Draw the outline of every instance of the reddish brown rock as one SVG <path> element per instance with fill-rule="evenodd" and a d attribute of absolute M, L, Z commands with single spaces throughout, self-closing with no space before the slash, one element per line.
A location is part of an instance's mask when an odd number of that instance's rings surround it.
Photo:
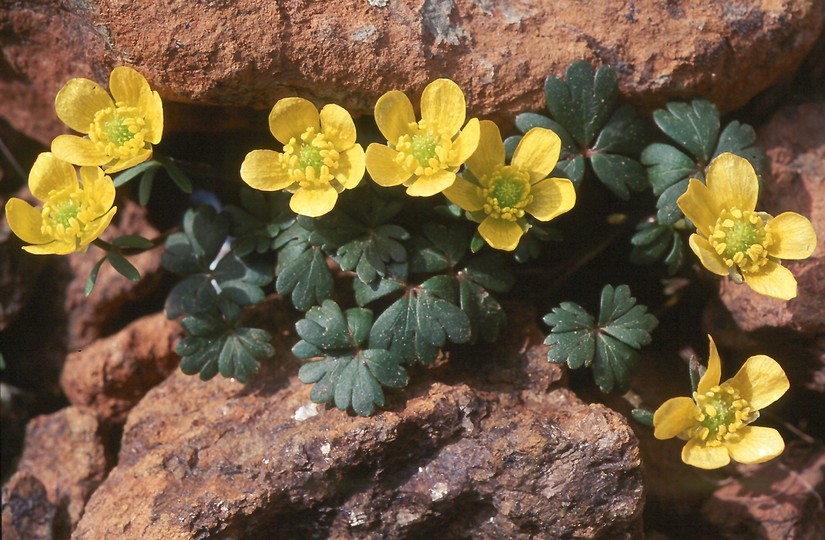
<path fill-rule="evenodd" d="M 18 472 L 25 472 L 37 477 L 45 487 L 49 499 L 58 510 L 55 520 L 55 535 L 66 538 L 82 516 L 86 502 L 91 494 L 105 478 L 108 467 L 106 454 L 97 419 L 89 412 L 73 407 L 69 407 L 52 414 L 37 417 L 31 420 L 27 427 L 24 451 L 18 466 Z"/>
<path fill-rule="evenodd" d="M 152 249 L 127 258 L 138 271 L 141 277 L 140 282 L 132 282 L 105 263 L 99 271 L 95 287 L 91 295 L 87 297 L 84 292 L 87 280 L 94 266 L 105 253 L 93 246 L 85 253 L 75 253 L 69 256 L 70 264 L 75 277 L 66 289 L 65 308 L 69 315 L 68 341 L 70 350 L 79 350 L 106 332 L 106 327 L 128 307 L 156 289 L 163 272 L 160 264 L 162 248 Z M 101 237 L 109 242 L 120 236 L 134 234 L 150 239 L 156 238 L 159 233 L 146 219 L 146 210 L 127 199 L 119 208 L 115 218 L 116 223 L 108 228 Z"/>
<path fill-rule="evenodd" d="M 723 538 L 774 539 L 778 540 L 820 538 L 825 530 L 825 509 L 822 502 L 825 495 L 823 484 L 825 469 L 825 448 L 794 443 L 788 446 L 781 457 L 768 463 L 756 466 L 741 467 L 743 473 L 741 477 L 720 487 L 703 507 L 703 513 L 709 522 L 717 527 Z"/>
<path fill-rule="evenodd" d="M 808 334 L 820 334 L 825 332 L 825 281 L 822 277 L 825 273 L 825 129 L 825 101 L 780 110 L 759 132 L 758 142 L 763 145 L 772 163 L 771 177 L 765 181 L 760 198 L 761 208 L 775 216 L 788 210 L 799 213 L 811 219 L 818 238 L 818 245 L 812 257 L 801 261 L 784 261 L 785 265 L 795 274 L 798 284 L 798 297 L 786 302 L 769 298 L 756 294 L 747 286 L 740 286 L 728 281 L 722 281 L 720 293 L 723 302 L 740 328 L 749 331 L 765 328 L 784 328 Z"/>
<path fill-rule="evenodd" d="M 367 419 L 310 403 L 308 387 L 296 380 L 297 362 L 287 352 L 296 337 L 285 330 L 293 325 L 282 303 L 270 301 L 258 310 L 269 319 L 277 354 L 248 386 L 221 379 L 205 383 L 177 372 L 155 388 L 130 413 L 126 424 L 118 464 L 91 499 L 74 535 L 78 540 L 114 536 L 125 538 L 265 537 L 276 529 L 280 537 L 393 538 L 469 536 L 527 539 L 536 537 L 629 538 L 640 531 L 643 494 L 637 442 L 625 419 L 601 405 L 587 405 L 557 384 L 562 372 L 543 358 L 544 348 L 531 346 L 523 340 L 538 330 L 515 326 L 506 334 L 510 355 L 500 357 L 501 371 L 494 369 L 503 343 L 482 363 L 474 350 L 461 351 L 435 369 L 415 372 L 415 383 L 403 391 L 391 391 L 387 409 Z"/>
<path fill-rule="evenodd" d="M 2 537 L 7 540 L 51 540 L 53 536 L 53 526 L 56 509 L 47 496 L 46 489 L 37 477 L 25 472 L 19 472 L 14 474 L 6 485 L 2 489 Z"/>
<path fill-rule="evenodd" d="M 177 367 L 179 358 L 173 350 L 182 333 L 179 322 L 168 320 L 162 312 L 135 320 L 115 335 L 99 339 L 80 351 L 68 355 L 61 377 L 61 385 L 71 404 L 91 409 L 102 422 L 122 425 L 129 410 L 153 387 L 162 381 Z"/>
<path fill-rule="evenodd" d="M 90 76 L 104 83 L 112 66 L 126 64 L 139 69 L 167 101 L 268 108 L 280 97 L 298 95 L 321 102 L 337 102 L 356 114 L 370 113 L 378 96 L 395 87 L 415 94 L 436 77 L 452 77 L 466 91 L 472 114 L 510 119 L 516 113 L 542 107 L 544 78 L 549 74 L 560 75 L 570 62 L 583 59 L 615 66 L 623 91 L 633 100 L 648 107 L 661 105 L 666 99 L 701 95 L 717 103 L 724 112 L 738 108 L 773 83 L 792 74 L 821 32 L 823 15 L 820 3 L 802 0 L 673 3 L 650 0 L 588 4 L 585 18 L 579 1 L 542 2 L 487 0 L 415 0 L 410 2 L 349 0 L 329 2 L 260 2 L 256 0 L 194 4 L 188 1 L 64 3 L 56 10 L 52 2 L 16 0 L 0 17 L 0 30 L 6 40 L 0 90 L 6 98 L 0 105 L 0 113 L 16 128 L 45 143 L 64 129 L 53 115 L 54 94 L 70 76 Z"/>

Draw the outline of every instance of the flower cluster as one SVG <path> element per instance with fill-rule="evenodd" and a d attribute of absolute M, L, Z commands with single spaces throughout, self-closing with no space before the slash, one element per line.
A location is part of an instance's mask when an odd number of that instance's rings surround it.
<path fill-rule="evenodd" d="M 355 126 L 350 115 L 338 105 L 328 104 L 319 112 L 309 101 L 299 98 L 286 98 L 277 102 L 269 115 L 270 130 L 284 151 L 254 150 L 247 155 L 241 166 L 240 177 L 251 187 L 266 191 L 284 190 L 293 193 L 289 205 L 295 213 L 311 217 L 322 216 L 332 210 L 341 191 L 358 186 L 366 170 L 375 183 L 383 187 L 404 186 L 409 196 L 427 197 L 443 193 L 447 199 L 469 213 L 470 219 L 479 222 L 479 234 L 492 248 L 513 251 L 529 226 L 525 213 L 541 221 L 548 221 L 572 208 L 575 203 L 575 191 L 569 179 L 548 177 L 558 161 L 562 141 L 553 131 L 540 128 L 531 129 L 518 146 L 510 165 L 505 164 L 505 150 L 498 127 L 491 121 L 472 119 L 466 122 L 466 103 L 463 93 L 455 82 L 439 78 L 426 86 L 421 97 L 421 119 L 416 121 L 413 105 L 404 93 L 394 90 L 385 93 L 375 104 L 375 121 L 387 144 L 371 143 L 365 153 L 356 140 Z M 466 162 L 466 172 L 458 172 Z"/>
<path fill-rule="evenodd" d="M 724 153 L 712 161 L 708 168 L 706 184 L 697 179 L 691 179 L 687 190 L 678 200 L 679 207 L 696 228 L 696 233 L 691 236 L 689 242 L 691 248 L 706 268 L 719 276 L 730 276 L 737 282 L 745 282 L 755 291 L 766 296 L 787 300 L 796 297 L 797 284 L 793 274 L 779 263 L 779 259 L 804 259 L 812 254 L 816 246 L 816 234 L 809 220 L 795 212 L 786 212 L 774 217 L 762 212 L 755 212 L 759 188 L 758 178 L 751 164 L 745 159 L 730 153 Z"/>
<path fill-rule="evenodd" d="M 163 129 L 162 102 L 157 92 L 151 90 L 147 81 L 140 73 L 129 67 L 117 67 L 112 71 L 109 82 L 111 96 L 95 82 L 84 78 L 71 79 L 58 93 L 55 102 L 56 115 L 69 127 L 88 136 L 60 135 L 53 140 L 51 151 L 38 156 L 29 174 L 28 183 L 32 195 L 44 204 L 38 209 L 19 198 L 10 198 L 5 207 L 10 229 L 27 244 L 23 249 L 34 254 L 66 254 L 86 251 L 89 245 L 99 237 L 110 223 L 116 211 L 114 206 L 115 186 L 109 174 L 129 168 L 148 160 L 152 155 L 152 145 L 160 142 Z"/>
<path fill-rule="evenodd" d="M 688 441 L 682 450 L 682 459 L 685 463 L 704 469 L 714 469 L 727 465 L 731 459 L 745 464 L 760 463 L 778 456 L 784 450 L 784 441 L 776 429 L 749 425 L 759 417 L 759 411 L 781 397 L 789 388 L 788 379 L 779 364 L 769 356 L 759 355 L 750 357 L 734 377 L 721 383 L 721 362 L 713 338 L 709 336 L 710 350 L 707 370 L 700 380 L 692 398 L 680 397 L 669 399 L 654 414 L 655 437 L 659 439 L 669 439 L 677 436 Z"/>

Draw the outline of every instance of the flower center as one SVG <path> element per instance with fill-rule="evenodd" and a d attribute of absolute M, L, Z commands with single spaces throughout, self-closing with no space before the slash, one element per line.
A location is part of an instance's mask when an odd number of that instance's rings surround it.
<path fill-rule="evenodd" d="M 480 194 L 485 201 L 483 208 L 484 212 L 494 218 L 514 221 L 524 216 L 523 208 L 531 202 L 533 197 L 530 193 L 530 178 L 528 173 L 512 166 L 499 165 L 495 168 L 490 176 L 480 178 L 481 187 Z"/>
<path fill-rule="evenodd" d="M 398 152 L 396 162 L 401 166 L 413 171 L 416 176 L 430 175 L 445 169 L 457 170 L 457 167 L 452 167 L 448 164 L 455 160 L 455 152 L 452 147 L 453 143 L 451 138 L 451 134 L 439 132 L 422 120 L 416 123 L 409 124 L 409 133 L 399 137 L 394 149 Z"/>
<path fill-rule="evenodd" d="M 50 192 L 41 210 L 41 232 L 50 237 L 68 243 L 74 243 L 78 244 L 88 224 L 105 214 L 107 210 L 81 188 L 69 188 L 59 191 L 55 190 Z"/>
<path fill-rule="evenodd" d="M 135 156 L 146 147 L 145 137 L 148 130 L 145 120 L 140 114 L 136 107 L 128 106 L 119 101 L 116 107 L 108 107 L 97 112 L 89 130 L 89 137 L 96 145 L 99 151 L 115 159 L 128 159 Z"/>
<path fill-rule="evenodd" d="M 698 437 L 709 446 L 719 446 L 724 441 L 735 442 L 739 437 L 738 430 L 757 419 L 759 415 L 758 411 L 753 410 L 749 402 L 741 398 L 738 392 L 728 384 L 712 387 L 712 388 L 704 394 L 694 393 L 694 398 L 700 411 L 695 419 L 700 423 L 692 429 L 691 437 Z"/>
<path fill-rule="evenodd" d="M 771 234 L 766 230 L 763 218 L 755 212 L 742 211 L 734 207 L 729 210 L 723 210 L 715 225 L 711 229 L 709 241 L 728 267 L 733 268 L 735 264 L 741 272 L 756 272 L 768 261 L 768 249 L 772 243 Z"/>
<path fill-rule="evenodd" d="M 300 141 L 294 137 L 284 146 L 284 153 L 280 156 L 281 164 L 285 167 L 294 183 L 291 189 L 321 187 L 332 182 L 339 165 L 339 152 L 335 150 L 334 145 L 323 133 L 317 133 L 315 128 L 309 128 L 300 135 Z"/>

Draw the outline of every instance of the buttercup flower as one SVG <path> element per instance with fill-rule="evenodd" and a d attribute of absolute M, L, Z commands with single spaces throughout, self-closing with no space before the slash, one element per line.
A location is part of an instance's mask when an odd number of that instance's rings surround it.
<path fill-rule="evenodd" d="M 411 102 L 404 93 L 395 90 L 385 93 L 377 102 L 375 108 L 375 119 L 380 131 L 388 141 L 388 145 L 370 144 L 366 153 L 366 167 L 374 181 L 384 187 L 403 185 L 407 187 L 407 194 L 413 196 L 431 196 L 441 192 L 454 183 L 458 169 L 476 149 L 479 139 L 479 121 L 472 118 L 465 127 L 466 103 L 463 93 L 456 83 L 447 79 L 438 79 L 427 85 L 421 98 L 421 120 L 416 122 Z"/>
<path fill-rule="evenodd" d="M 779 259 L 804 259 L 812 254 L 816 245 L 816 234 L 809 220 L 795 212 L 786 212 L 774 217 L 762 212 L 755 212 L 758 193 L 758 181 L 755 171 L 747 160 L 730 153 L 724 153 L 713 160 L 708 168 L 706 185 L 697 179 L 690 179 L 687 191 L 677 201 L 679 208 L 696 227 L 697 232 L 690 237 L 689 244 L 704 266 L 717 275 L 730 276 L 739 283 L 743 281 L 760 294 L 785 300 L 796 297 L 796 281 L 792 273 L 778 262 Z"/>
<path fill-rule="evenodd" d="M 116 211 L 114 206 L 115 190 L 113 182 L 99 167 L 80 167 L 80 181 L 75 169 L 70 163 L 61 160 L 50 153 L 40 153 L 31 170 L 28 182 L 31 193 L 44 204 L 41 208 L 35 208 L 22 199 L 10 198 L 5 207 L 9 227 L 22 240 L 31 244 L 22 248 L 31 254 L 51 254 L 64 255 L 75 251 L 85 252 L 89 244 L 101 234 L 109 224 Z"/>
<path fill-rule="evenodd" d="M 364 150 L 356 141 L 356 129 L 350 114 L 338 105 L 328 104 L 319 112 L 311 102 L 301 98 L 284 98 L 276 103 L 269 116 L 270 131 L 276 139 L 284 145 L 283 153 L 267 150 L 255 150 L 246 155 L 240 170 L 241 178 L 252 188 L 267 191 L 286 190 L 293 193 L 289 207 L 296 213 L 311 217 L 321 216 L 333 209 L 340 192 L 356 187 L 364 176 L 365 167 Z"/>
<path fill-rule="evenodd" d="M 727 465 L 731 459 L 744 464 L 762 463 L 779 455 L 784 450 L 784 442 L 781 436 L 775 429 L 749 425 L 759 417 L 759 410 L 774 402 L 789 389 L 789 381 L 779 364 L 768 356 L 760 355 L 750 357 L 735 376 L 720 384 L 721 362 L 713 339 L 709 336 L 710 352 L 707 370 L 700 380 L 692 398 L 680 397 L 669 399 L 654 414 L 654 436 L 659 439 L 667 439 L 677 436 L 688 441 L 682 450 L 681 457 L 686 464 L 705 469 L 714 469 Z"/>
<path fill-rule="evenodd" d="M 557 163 L 562 142 L 553 131 L 541 128 L 533 128 L 526 133 L 516 148 L 510 165 L 505 165 L 505 150 L 499 130 L 493 122 L 484 120 L 480 124 L 480 140 L 477 151 L 467 160 L 467 167 L 479 184 L 474 183 L 460 176 L 443 192 L 449 200 L 470 213 L 473 219 L 480 222 L 478 230 L 480 234 L 489 245 L 497 249 L 511 251 L 515 249 L 528 226 L 524 213 L 529 214 L 541 221 L 548 221 L 573 208 L 576 200 L 575 190 L 571 181 L 563 178 L 546 178 Z"/>
<path fill-rule="evenodd" d="M 60 135 L 53 140 L 51 150 L 59 158 L 79 166 L 101 166 L 109 173 L 117 172 L 131 167 L 147 160 L 152 156 L 152 145 L 160 142 L 163 129 L 162 101 L 158 93 L 152 90 L 144 77 L 132 68 L 123 66 L 114 69 L 110 75 L 109 86 L 112 97 L 96 83 L 84 78 L 76 78 L 69 81 L 57 94 L 55 104 L 57 115 L 71 129 L 88 135 L 88 138 L 71 135 Z"/>

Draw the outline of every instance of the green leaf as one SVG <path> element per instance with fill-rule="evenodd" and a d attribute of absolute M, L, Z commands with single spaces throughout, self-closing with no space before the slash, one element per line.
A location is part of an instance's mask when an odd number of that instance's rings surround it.
<path fill-rule="evenodd" d="M 469 235 L 463 223 L 448 226 L 432 223 L 427 223 L 422 227 L 423 237 L 413 237 L 409 256 L 410 272 L 417 273 L 436 273 L 445 271 L 454 267 L 467 251 L 469 243 Z"/>
<path fill-rule="evenodd" d="M 706 164 L 710 161 L 719 136 L 720 122 L 718 110 L 714 104 L 702 99 L 695 99 L 690 104 L 678 102 L 667 103 L 666 110 L 660 109 L 653 112 L 653 119 L 660 130 L 702 162 Z"/>
<path fill-rule="evenodd" d="M 185 314 L 195 314 L 207 311 L 213 306 L 217 293 L 208 274 L 202 273 L 187 277 L 177 282 L 167 296 L 164 307 L 167 318 L 173 319 Z"/>
<path fill-rule="evenodd" d="M 165 244 L 166 250 L 162 257 L 161 262 L 164 268 L 174 273 L 182 275 L 192 274 L 207 269 L 217 256 L 227 237 L 229 230 L 229 217 L 223 213 L 218 214 L 212 206 L 200 206 L 185 213 L 183 221 L 183 232 L 170 235 Z"/>
<path fill-rule="evenodd" d="M 514 135 L 506 138 L 503 142 L 505 149 L 505 158 L 508 162 L 511 160 L 515 150 L 519 143 L 522 138 L 522 135 Z"/>
<path fill-rule="evenodd" d="M 582 149 L 589 146 L 594 137 L 601 129 L 612 113 L 618 94 L 618 86 L 615 74 L 609 66 L 602 66 L 594 73 L 593 67 L 587 61 L 577 61 L 567 67 L 565 83 L 554 77 L 549 77 L 545 84 L 547 107 L 551 114 L 572 136 Z"/>
<path fill-rule="evenodd" d="M 473 257 L 460 273 L 485 288 L 497 292 L 504 293 L 508 292 L 515 282 L 515 278 L 507 264 L 507 260 L 500 253 L 490 253 L 484 255 Z"/>
<path fill-rule="evenodd" d="M 249 262 L 243 260 L 235 252 L 231 252 L 219 260 L 213 271 L 208 274 L 210 279 L 215 281 L 220 291 L 240 306 L 251 305 L 261 302 L 264 298 L 265 294 L 262 288 L 272 282 L 272 274 L 271 269 L 268 265 Z"/>
<path fill-rule="evenodd" d="M 142 176 L 139 184 L 138 201 L 140 205 L 144 207 L 147 205 L 150 198 L 155 176 L 158 169 L 156 168 L 151 168 L 146 170 Z"/>
<path fill-rule="evenodd" d="M 106 258 L 113 268 L 119 273 L 128 279 L 133 282 L 138 282 L 140 279 L 140 275 L 137 269 L 124 257 L 118 253 L 113 251 L 108 251 L 106 257 Z"/>
<path fill-rule="evenodd" d="M 359 306 L 363 306 L 384 297 L 405 289 L 406 285 L 404 281 L 391 277 L 379 279 L 371 284 L 367 284 L 358 279 L 353 282 L 353 287 L 356 301 Z"/>
<path fill-rule="evenodd" d="M 243 383 L 248 382 L 249 378 L 256 373 L 259 367 L 257 360 L 270 357 L 274 354 L 274 348 L 270 345 L 271 336 L 268 332 L 257 328 L 235 327 L 233 319 L 239 318 L 241 312 L 240 307 L 236 305 L 231 308 L 224 305 L 224 309 L 235 309 L 236 315 L 228 317 L 214 306 L 210 311 L 188 316 L 182 320 L 182 325 L 189 334 L 180 341 L 176 347 L 176 353 L 182 357 L 180 367 L 185 374 L 191 375 L 199 373 L 201 380 L 209 380 L 219 373 L 226 378 L 234 378 Z M 222 304 L 232 304 L 229 300 Z"/>
<path fill-rule="evenodd" d="M 653 427 L 653 414 L 650 410 L 639 408 L 635 408 L 631 410 L 632 417 L 639 423 L 648 427 Z"/>
<path fill-rule="evenodd" d="M 681 235 L 674 227 L 653 222 L 646 222 L 638 225 L 636 234 L 630 239 L 633 246 L 630 256 L 631 262 L 638 264 L 650 264 L 662 259 L 667 266 L 670 275 L 675 274 L 684 263 L 684 250 Z"/>
<path fill-rule="evenodd" d="M 184 193 L 191 194 L 193 190 L 191 181 L 181 169 L 175 164 L 173 159 L 165 156 L 161 156 L 156 154 L 156 158 L 163 166 L 166 172 L 179 189 Z"/>
<path fill-rule="evenodd" d="M 576 189 L 578 190 L 584 178 L 586 165 L 585 158 L 581 155 L 576 155 L 567 159 L 561 158 L 551 175 L 553 177 L 560 177 L 570 179 Z"/>
<path fill-rule="evenodd" d="M 121 248 L 127 248 L 145 250 L 154 247 L 154 243 L 150 240 L 138 235 L 125 235 L 119 237 L 112 241 L 113 246 Z"/>
<path fill-rule="evenodd" d="M 684 215 L 678 206 L 677 201 L 680 196 L 686 192 L 689 181 L 687 178 L 669 187 L 662 193 L 657 202 L 657 219 L 660 224 L 667 225 L 671 225 L 680 219 L 684 217 Z"/>
<path fill-rule="evenodd" d="M 84 296 L 88 297 L 93 291 L 99 271 L 103 263 L 108 259 L 104 256 L 94 265 L 87 279 L 84 289 Z"/>
<path fill-rule="evenodd" d="M 231 219 L 231 234 L 235 237 L 232 244 L 233 250 L 241 257 L 253 252 L 262 254 L 274 249 L 276 240 L 280 234 L 294 224 L 296 216 L 289 207 L 289 194 L 282 192 L 266 192 L 245 188 L 240 193 L 241 207 L 228 205 L 225 210 Z"/>
<path fill-rule="evenodd" d="M 657 319 L 647 312 L 647 308 L 637 304 L 626 284 L 615 287 L 607 285 L 602 289 L 600 314 L 597 321 L 583 308 L 575 303 L 565 302 L 544 317 L 544 322 L 552 328 L 545 341 L 551 348 L 548 353 L 548 360 L 555 363 L 566 363 L 572 369 L 592 365 L 595 381 L 605 394 L 614 390 L 624 394 L 629 387 L 631 378 L 639 368 L 638 348 L 650 342 L 650 333 L 658 323 Z"/>
<path fill-rule="evenodd" d="M 648 135 L 645 123 L 637 116 L 634 108 L 629 105 L 623 105 L 613 113 L 606 124 L 601 130 L 593 146 L 593 150 L 604 153 L 620 154 L 632 156 L 638 155 L 642 150 Z"/>
<path fill-rule="evenodd" d="M 291 299 L 294 306 L 301 311 L 305 311 L 315 304 L 319 304 L 332 296 L 334 284 L 327 261 L 322 249 L 316 246 L 307 247 L 298 245 L 295 250 L 283 249 L 279 254 L 279 265 L 276 288 L 279 294 L 291 294 Z"/>
<path fill-rule="evenodd" d="M 315 384 L 310 394 L 312 400 L 319 403 L 334 402 L 339 409 L 346 410 L 351 407 L 358 415 L 367 416 L 373 414 L 376 406 L 384 406 L 384 396 L 382 387 L 404 387 L 407 383 L 407 375 L 394 354 L 383 349 L 360 349 L 361 345 L 368 337 L 372 323 L 372 313 L 369 309 L 353 308 L 343 313 L 334 301 L 328 300 L 321 305 L 311 308 L 305 318 L 296 323 L 296 331 L 302 339 L 293 348 L 293 354 L 301 358 L 321 357 L 321 360 L 306 363 L 299 369 L 299 379 L 306 384 Z"/>
<path fill-rule="evenodd" d="M 336 261 L 343 270 L 348 271 L 354 270 L 359 280 L 366 284 L 371 284 L 387 275 L 389 263 L 404 263 L 407 259 L 407 253 L 404 245 L 398 242 L 409 239 L 409 232 L 396 225 L 386 224 L 380 225 L 369 231 L 366 235 L 351 241 L 338 248 Z"/>
<path fill-rule="evenodd" d="M 420 287 L 409 290 L 407 294 L 390 305 L 376 320 L 372 328 L 369 339 L 370 347 L 389 350 L 398 355 L 401 363 L 432 363 L 437 356 L 439 348 L 445 345 L 448 339 L 454 343 L 466 343 L 472 336 L 469 318 L 455 303 L 459 298 L 455 280 L 448 276 L 437 276 L 424 282 Z"/>
<path fill-rule="evenodd" d="M 591 156 L 591 164 L 596 175 L 604 185 L 608 187 L 620 199 L 626 200 L 630 199 L 630 191 L 641 191 L 647 186 L 645 168 L 637 161 L 625 156 L 614 154 L 606 154 L 596 153 Z"/>
<path fill-rule="evenodd" d="M 678 182 L 692 177 L 701 178 L 697 165 L 691 158 L 671 145 L 654 143 L 644 149 L 641 155 L 641 161 L 647 168 L 647 177 L 655 195 L 660 195 L 668 188 Z"/>
<path fill-rule="evenodd" d="M 138 176 L 150 170 L 156 170 L 162 166 L 161 163 L 155 160 L 149 160 L 126 170 L 118 174 L 113 180 L 114 185 L 116 188 L 121 186 Z"/>
<path fill-rule="evenodd" d="M 384 406 L 385 398 L 382 386 L 399 388 L 407 385 L 407 373 L 398 363 L 394 354 L 386 350 L 368 349 L 359 352 L 352 356 L 330 357 L 303 365 L 299 371 L 299 379 L 306 384 L 314 384 L 309 396 L 315 403 L 325 403 L 334 402 L 335 406 L 342 410 L 353 409 L 355 413 L 361 416 L 370 416 L 375 412 L 375 408 Z"/>
<path fill-rule="evenodd" d="M 737 153 L 737 151 L 742 150 L 751 146 L 756 142 L 756 132 L 750 125 L 741 123 L 737 121 L 733 121 L 726 125 L 719 136 L 719 138 L 714 155 L 718 155 L 727 152 Z"/>
<path fill-rule="evenodd" d="M 460 279 L 459 285 L 460 310 L 467 315 L 470 323 L 471 336 L 470 343 L 475 343 L 479 342 L 490 343 L 497 341 L 501 329 L 506 324 L 506 314 L 496 299 L 481 285 L 467 279 Z"/>

